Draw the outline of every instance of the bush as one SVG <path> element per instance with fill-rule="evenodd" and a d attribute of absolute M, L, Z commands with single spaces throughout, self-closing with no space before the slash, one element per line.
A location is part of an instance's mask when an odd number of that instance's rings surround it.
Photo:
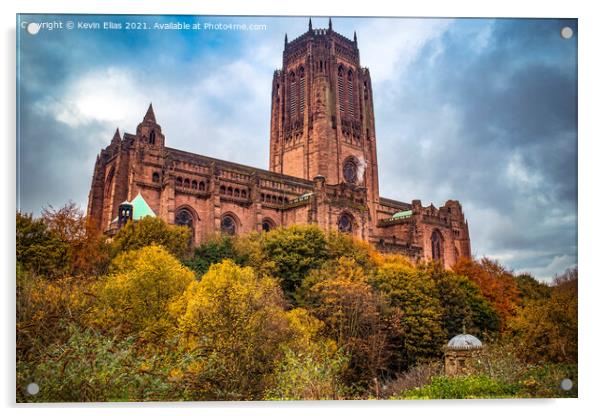
<path fill-rule="evenodd" d="M 143 339 L 160 337 L 175 324 L 168 310 L 168 304 L 181 295 L 189 284 L 194 281 L 194 274 L 163 248 L 154 245 L 121 254 L 111 263 L 112 273 L 99 287 L 97 304 L 92 312 L 92 323 L 98 327 L 119 334 L 139 334 Z"/>
<path fill-rule="evenodd" d="M 392 397 L 399 399 L 460 399 L 483 398 L 512 398 L 519 392 L 520 386 L 516 384 L 509 384 L 481 375 L 469 375 L 471 376 L 456 377 L 452 378 L 448 377 L 435 377 L 430 384 L 423 387 L 405 392 L 401 397 Z"/>
<path fill-rule="evenodd" d="M 243 268 L 226 259 L 221 263 L 213 265 L 200 281 L 191 283 L 185 292 L 170 308 L 173 316 L 178 318 L 181 343 L 186 350 L 195 353 L 198 357 L 183 370 L 181 387 L 191 400 L 245 400 L 261 398 L 277 361 L 281 356 L 280 347 L 290 336 L 282 293 L 275 279 L 264 277 L 257 277 L 251 268 Z"/>
<path fill-rule="evenodd" d="M 392 379 L 385 383 L 382 387 L 383 395 L 388 398 L 394 398 L 395 396 L 399 396 L 409 390 L 419 388 L 431 383 L 432 379 L 437 376 L 441 376 L 443 372 L 443 367 L 442 363 L 438 361 L 422 363 L 412 367 L 402 374 L 398 374 Z"/>
<path fill-rule="evenodd" d="M 169 225 L 159 218 L 147 216 L 137 221 L 130 221 L 123 227 L 119 231 L 113 240 L 111 247 L 111 253 L 113 258 L 121 253 L 132 250 L 136 250 L 151 245 L 163 246 L 166 250 L 179 259 L 187 258 L 190 254 L 191 249 L 190 244 L 190 230 L 185 226 Z"/>
<path fill-rule="evenodd" d="M 133 338 L 129 338 L 119 341 L 88 329 L 84 330 L 73 325 L 65 329 L 71 335 L 65 343 L 49 345 L 43 356 L 36 363 L 18 362 L 17 367 L 17 402 L 67 402 L 130 401 L 157 400 L 163 398 L 162 392 L 167 391 L 166 377 L 153 371 L 158 358 L 154 357 L 147 359 L 135 355 Z M 36 396 L 27 395 L 24 388 L 31 382 L 39 382 L 40 390 Z"/>
<path fill-rule="evenodd" d="M 185 262 L 187 266 L 193 270 L 198 277 L 200 277 L 206 273 L 211 265 L 221 262 L 222 260 L 229 259 L 236 261 L 238 257 L 236 251 L 233 237 L 226 235 L 217 234 L 194 249 L 194 253 L 191 259 Z"/>
<path fill-rule="evenodd" d="M 88 293 L 93 283 L 93 281 L 67 277 L 51 280 L 44 278 L 18 267 L 17 273 L 16 312 L 16 333 L 17 361 L 37 360 L 47 346 L 59 342 L 65 342 L 69 336 L 66 332 L 65 324 L 83 325 L 83 314 L 89 309 L 93 299 Z"/>
<path fill-rule="evenodd" d="M 314 343 L 310 349 L 299 353 L 287 348 L 284 352 L 284 356 L 279 362 L 275 372 L 275 386 L 269 389 L 266 394 L 266 400 L 334 400 L 344 398 L 346 390 L 342 380 L 342 374 L 348 365 L 348 356 L 341 350 L 337 348 L 334 342 Z"/>

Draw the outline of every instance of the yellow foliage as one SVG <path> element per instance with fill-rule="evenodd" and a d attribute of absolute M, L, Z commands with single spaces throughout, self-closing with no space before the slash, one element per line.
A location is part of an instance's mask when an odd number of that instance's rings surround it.
<path fill-rule="evenodd" d="M 117 257 L 112 264 L 112 273 L 99 289 L 99 301 L 92 314 L 92 323 L 104 329 L 116 329 L 124 333 L 139 332 L 144 336 L 156 336 L 165 333 L 174 323 L 167 309 L 169 303 L 181 295 L 187 286 L 195 280 L 193 272 L 181 265 L 179 261 L 163 248 L 158 246 L 149 246 L 138 250 L 127 252 Z"/>

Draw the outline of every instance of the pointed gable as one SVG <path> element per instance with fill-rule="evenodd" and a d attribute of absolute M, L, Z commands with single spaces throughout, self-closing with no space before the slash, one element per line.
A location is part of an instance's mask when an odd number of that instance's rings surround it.
<path fill-rule="evenodd" d="M 138 220 L 146 216 L 156 217 L 156 215 L 142 196 L 139 192 L 136 197 L 130 202 L 133 207 L 133 219 Z"/>

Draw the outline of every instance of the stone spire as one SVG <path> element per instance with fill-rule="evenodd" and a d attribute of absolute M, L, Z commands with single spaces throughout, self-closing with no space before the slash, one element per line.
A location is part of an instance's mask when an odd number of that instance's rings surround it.
<path fill-rule="evenodd" d="M 156 121 L 154 112 L 153 107 L 151 102 L 145 116 L 144 117 L 143 122 L 148 122 L 155 123 L 156 125 Z"/>
<path fill-rule="evenodd" d="M 328 29 L 331 30 L 332 30 L 332 21 L 330 17 L 329 16 Z"/>
<path fill-rule="evenodd" d="M 312 25 L 311 16 L 309 19 L 309 31 L 312 31 Z"/>
<path fill-rule="evenodd" d="M 113 137 L 112 142 L 113 143 L 115 143 L 121 141 L 121 138 L 119 128 L 116 128 L 116 130 Z"/>
<path fill-rule="evenodd" d="M 288 40 L 287 33 L 285 33 L 284 43 L 286 47 L 287 43 L 288 45 Z"/>
<path fill-rule="evenodd" d="M 354 43 L 357 43 L 357 35 L 355 29 L 354 32 Z"/>

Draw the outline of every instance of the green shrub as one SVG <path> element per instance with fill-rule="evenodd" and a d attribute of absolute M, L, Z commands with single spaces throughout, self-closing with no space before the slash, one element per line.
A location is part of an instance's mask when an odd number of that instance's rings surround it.
<path fill-rule="evenodd" d="M 90 330 L 83 330 L 71 325 L 69 329 L 71 335 L 66 343 L 49 346 L 44 356 L 36 363 L 21 362 L 17 364 L 17 402 L 69 402 L 158 400 L 163 398 L 162 392 L 167 391 L 168 387 L 164 377 L 156 372 L 158 361 L 156 356 L 146 359 L 136 356 L 133 348 L 134 342 L 131 337 L 120 342 Z M 35 381 L 40 387 L 39 393 L 34 396 L 28 395 L 25 390 L 27 385 Z"/>
<path fill-rule="evenodd" d="M 147 216 L 137 221 L 130 221 L 122 228 L 118 232 L 111 245 L 111 253 L 113 258 L 121 253 L 127 251 L 139 249 L 151 245 L 159 245 L 163 247 L 179 259 L 187 258 L 190 254 L 191 249 L 190 244 L 190 231 L 186 226 L 169 225 L 159 218 Z"/>
<path fill-rule="evenodd" d="M 185 262 L 188 267 L 192 269 L 199 278 L 206 273 L 211 265 L 221 262 L 222 260 L 229 259 L 233 260 L 238 263 L 236 250 L 234 245 L 234 241 L 233 237 L 225 235 L 218 234 L 204 242 L 199 246 L 195 248 L 194 253 L 191 259 Z"/>
<path fill-rule="evenodd" d="M 521 387 L 517 384 L 511 384 L 496 380 L 483 375 L 471 375 L 460 377 L 435 377 L 429 385 L 416 389 L 407 391 L 400 397 L 394 398 L 413 399 L 458 399 L 481 398 L 508 398 L 515 397 Z"/>

